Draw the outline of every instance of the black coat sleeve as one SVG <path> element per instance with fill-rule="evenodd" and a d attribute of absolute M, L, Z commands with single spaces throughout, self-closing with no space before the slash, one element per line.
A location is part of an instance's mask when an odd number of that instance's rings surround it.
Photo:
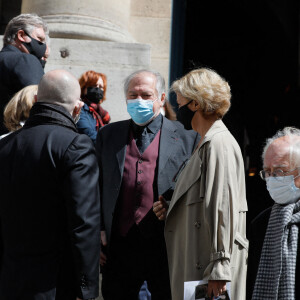
<path fill-rule="evenodd" d="M 100 237 L 100 205 L 98 180 L 99 174 L 97 161 L 93 144 L 87 136 L 83 135 L 78 135 L 73 141 L 65 153 L 65 157 L 64 196 L 66 200 L 66 206 L 68 221 L 68 227 L 77 279 L 77 297 L 84 299 L 94 298 L 98 296 L 99 286 Z"/>
<path fill-rule="evenodd" d="M 29 85 L 39 84 L 40 81 L 42 76 L 44 75 L 44 71 L 41 64 L 38 59 L 34 56 L 30 54 L 23 54 L 17 62 L 13 70 L 15 74 L 14 79 L 19 82 L 16 82 L 16 86 L 19 86 L 19 90 L 20 89 Z"/>

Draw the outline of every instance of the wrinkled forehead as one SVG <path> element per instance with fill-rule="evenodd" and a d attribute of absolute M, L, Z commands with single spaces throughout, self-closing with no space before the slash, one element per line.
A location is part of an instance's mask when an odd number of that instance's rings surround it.
<path fill-rule="evenodd" d="M 152 89 L 156 90 L 156 78 L 153 74 L 145 72 L 137 74 L 134 78 L 131 79 L 131 80 L 128 87 L 128 91 L 138 88 L 139 89 L 143 88 L 144 89 Z"/>
<path fill-rule="evenodd" d="M 284 136 L 274 140 L 267 149 L 266 152 L 264 159 L 264 166 L 267 167 L 272 167 L 289 166 L 290 164 L 291 141 L 290 137 L 289 137 Z"/>

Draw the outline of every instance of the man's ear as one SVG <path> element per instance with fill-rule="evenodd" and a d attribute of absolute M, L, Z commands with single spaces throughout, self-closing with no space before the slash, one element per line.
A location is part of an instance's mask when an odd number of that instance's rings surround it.
<path fill-rule="evenodd" d="M 80 113 L 82 106 L 83 108 L 84 103 L 82 101 L 78 101 L 78 102 L 74 108 L 73 113 L 73 118 Z"/>
<path fill-rule="evenodd" d="M 166 99 L 166 94 L 164 93 L 162 93 L 161 100 L 161 107 L 163 107 Z"/>
<path fill-rule="evenodd" d="M 25 30 L 18 30 L 17 35 L 18 40 L 21 42 L 25 42 L 26 40 L 25 41 L 25 36 L 27 36 L 25 32 L 23 31 Z"/>
<path fill-rule="evenodd" d="M 37 95 L 34 95 L 34 102 L 37 102 Z"/>

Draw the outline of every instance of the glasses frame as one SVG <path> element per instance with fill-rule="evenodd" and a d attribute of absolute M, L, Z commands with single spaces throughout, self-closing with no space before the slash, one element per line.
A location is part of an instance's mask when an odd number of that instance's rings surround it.
<path fill-rule="evenodd" d="M 261 179 L 265 181 L 266 179 L 267 178 L 272 177 L 276 178 L 279 177 L 288 176 L 286 175 L 296 170 L 299 170 L 300 168 L 300 167 L 297 167 L 293 169 L 285 172 L 280 169 L 278 169 L 275 171 L 271 173 L 271 172 L 263 170 L 260 171 L 259 174 L 261 178 Z M 279 171 L 281 172 L 280 175 L 276 175 L 275 172 L 278 172 Z M 266 177 L 265 174 L 265 173 L 269 173 L 270 175 Z M 294 179 L 300 175 L 298 173 L 298 175 L 294 177 Z M 275 173 L 275 177 L 274 175 Z"/>

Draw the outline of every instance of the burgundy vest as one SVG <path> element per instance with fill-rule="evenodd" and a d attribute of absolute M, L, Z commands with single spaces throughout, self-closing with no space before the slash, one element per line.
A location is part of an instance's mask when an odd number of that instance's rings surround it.
<path fill-rule="evenodd" d="M 159 150 L 159 146 L 160 130 L 156 135 L 154 139 L 144 152 L 143 154 L 140 154 L 135 141 L 131 132 L 129 139 L 129 142 L 127 146 L 125 160 L 121 189 L 119 199 L 120 216 L 119 221 L 119 231 L 122 236 L 125 236 L 134 223 L 138 225 L 153 206 L 154 196 L 153 186 L 155 178 L 155 173 Z"/>

